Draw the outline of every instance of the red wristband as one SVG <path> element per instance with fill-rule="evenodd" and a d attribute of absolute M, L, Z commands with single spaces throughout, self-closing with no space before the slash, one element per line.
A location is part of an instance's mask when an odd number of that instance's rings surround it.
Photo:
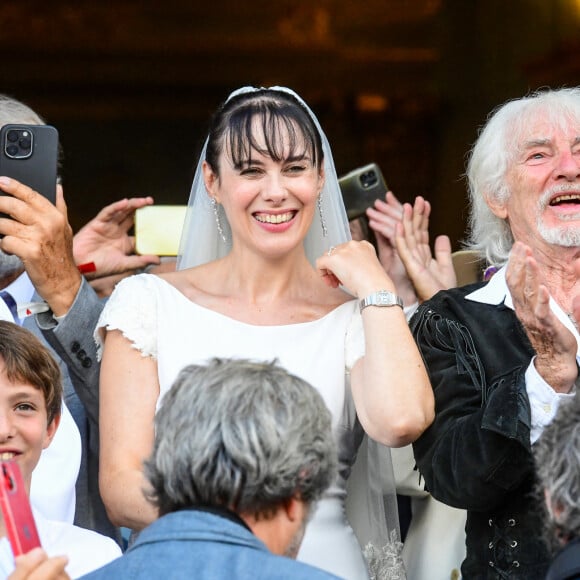
<path fill-rule="evenodd" d="M 89 262 L 84 264 L 78 265 L 78 270 L 79 270 L 81 274 L 91 273 L 96 271 L 96 266 L 94 262 Z"/>

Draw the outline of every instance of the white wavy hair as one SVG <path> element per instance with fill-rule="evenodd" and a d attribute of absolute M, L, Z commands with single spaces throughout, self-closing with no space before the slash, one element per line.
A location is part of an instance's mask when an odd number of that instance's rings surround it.
<path fill-rule="evenodd" d="M 506 201 L 509 197 L 510 193 L 505 180 L 506 173 L 519 151 L 519 147 L 525 134 L 528 123 L 539 114 L 543 115 L 549 123 L 562 127 L 577 126 L 580 135 L 580 87 L 573 88 L 545 89 L 530 94 L 522 98 L 509 101 L 492 111 L 487 121 L 480 131 L 479 136 L 470 152 L 467 169 L 468 189 L 470 204 L 469 229 L 467 246 L 476 251 L 491 264 L 500 266 L 506 263 L 514 240 L 507 220 L 497 217 L 488 206 L 487 200 Z"/>

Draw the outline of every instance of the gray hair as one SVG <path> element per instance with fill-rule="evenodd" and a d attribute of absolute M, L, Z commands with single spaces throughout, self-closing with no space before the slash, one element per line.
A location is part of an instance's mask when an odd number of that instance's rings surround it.
<path fill-rule="evenodd" d="M 534 449 L 537 472 L 541 491 L 548 494 L 552 521 L 550 527 L 552 538 L 555 530 L 557 538 L 568 540 L 580 536 L 580 504 L 578 500 L 580 496 L 580 398 L 577 394 L 572 400 L 562 401 L 555 418 L 544 430 Z"/>
<path fill-rule="evenodd" d="M 491 113 L 469 155 L 467 173 L 470 204 L 468 247 L 479 252 L 490 264 L 499 265 L 506 263 L 514 241 L 508 221 L 494 215 L 487 203 L 488 199 L 499 201 L 507 200 L 510 194 L 505 179 L 506 173 L 516 158 L 527 124 L 540 112 L 544 113 L 549 123 L 563 127 L 572 122 L 580 126 L 580 87 L 553 90 L 547 89 L 532 93 L 525 97 L 506 102 Z"/>
<path fill-rule="evenodd" d="M 247 513 L 266 518 L 286 500 L 296 496 L 308 504 L 318 500 L 336 476 L 337 452 L 331 425 L 331 415 L 319 393 L 305 381 L 289 373 L 275 363 L 262 363 L 245 360 L 213 359 L 206 365 L 191 365 L 184 368 L 164 398 L 155 419 L 156 435 L 152 455 L 145 463 L 145 474 L 153 490 L 147 495 L 163 514 L 196 505 L 223 506 L 239 513 Z"/>
<path fill-rule="evenodd" d="M 7 124 L 17 123 L 35 125 L 41 125 L 46 123 L 35 111 L 25 104 L 5 94 L 0 94 L 0 127 Z"/>

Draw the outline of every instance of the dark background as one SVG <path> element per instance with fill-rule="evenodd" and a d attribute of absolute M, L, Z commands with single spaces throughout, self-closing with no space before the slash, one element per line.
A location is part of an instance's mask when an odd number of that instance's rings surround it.
<path fill-rule="evenodd" d="M 153 195 L 158 203 L 185 203 L 209 116 L 230 91 L 242 85 L 286 85 L 296 90 L 315 111 L 332 145 L 339 175 L 374 160 L 382 167 L 387 182 L 400 199 L 409 201 L 421 193 L 434 203 L 433 234 L 449 233 L 456 249 L 464 235 L 466 212 L 464 172 L 465 156 L 488 112 L 500 103 L 543 86 L 572 86 L 580 83 L 580 0 L 258 0 L 172 1 L 118 0 L 114 2 L 3 0 L 0 4 L 0 90 L 29 104 L 59 129 L 64 153 L 63 180 L 72 223 L 76 229 L 108 203 L 126 196 Z"/>

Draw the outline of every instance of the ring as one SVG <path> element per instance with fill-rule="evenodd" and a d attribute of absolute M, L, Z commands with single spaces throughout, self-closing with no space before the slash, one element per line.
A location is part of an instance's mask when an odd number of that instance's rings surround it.
<path fill-rule="evenodd" d="M 329 256 L 331 256 L 335 249 L 335 246 L 331 246 L 328 251 L 327 254 Z"/>

